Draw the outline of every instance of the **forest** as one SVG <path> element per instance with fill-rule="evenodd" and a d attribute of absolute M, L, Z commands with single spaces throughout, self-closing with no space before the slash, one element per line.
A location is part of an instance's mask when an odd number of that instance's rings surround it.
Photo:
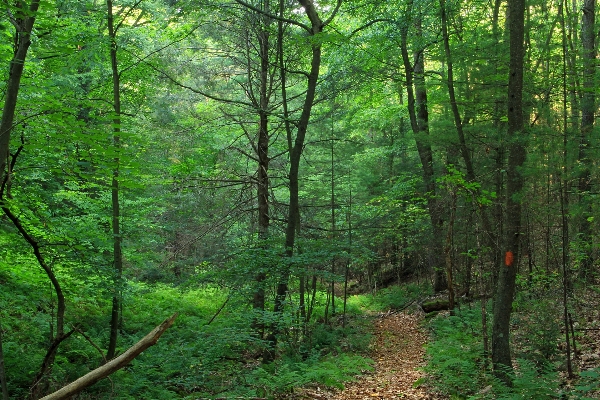
<path fill-rule="evenodd" d="M 595 0 L 4 0 L 0 2 L 0 209 L 0 399 L 267 399 L 334 398 L 345 386 L 377 373 L 379 359 L 404 352 L 391 347 L 374 353 L 385 322 L 416 318 L 426 344 L 398 339 L 422 349 L 419 377 L 409 384 L 428 395 L 374 392 L 359 398 L 502 399 L 600 399 L 600 135 L 596 125 L 600 31 Z M 413 371 L 400 369 L 396 376 L 412 376 Z"/>

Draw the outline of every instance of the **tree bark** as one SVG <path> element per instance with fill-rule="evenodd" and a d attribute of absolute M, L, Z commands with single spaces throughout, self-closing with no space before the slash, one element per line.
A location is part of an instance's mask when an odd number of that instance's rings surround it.
<path fill-rule="evenodd" d="M 4 364 L 5 365 L 4 359 L 3 348 L 3 337 L 2 326 L 0 323 L 0 387 L 2 395 L 2 400 L 9 400 L 9 396 L 8 392 L 7 383 Z"/>
<path fill-rule="evenodd" d="M 590 140 L 594 127 L 596 104 L 595 72 L 597 67 L 595 39 L 596 35 L 595 26 L 595 0 L 585 0 L 583 6 L 581 39 L 583 48 L 583 70 L 581 106 L 581 121 L 578 159 L 580 167 L 578 174 L 578 181 L 579 199 L 581 206 L 581 215 L 579 225 L 579 232 L 582 243 L 587 252 L 582 262 L 582 268 L 584 275 L 593 272 L 593 253 L 591 249 L 591 219 L 592 213 L 589 195 L 592 188 L 591 179 L 591 169 L 592 163 L 589 157 Z"/>
<path fill-rule="evenodd" d="M 65 298 L 60 284 L 50 265 L 47 264 L 45 259 L 40 250 L 40 245 L 36 239 L 29 234 L 19 219 L 7 206 L 3 206 L 2 210 L 4 213 L 17 229 L 21 235 L 31 247 L 38 263 L 44 271 L 52 284 L 57 300 L 56 323 L 56 329 L 41 366 L 32 383 L 30 397 L 36 400 L 44 390 L 47 385 L 47 376 L 52 368 L 59 345 L 70 333 L 65 335 L 64 330 L 64 319 L 66 308 Z M 0 203 L 3 203 L 4 197 L 4 193 L 0 191 Z"/>
<path fill-rule="evenodd" d="M 316 40 L 312 47 L 311 69 L 308 77 L 307 90 L 301 115 L 297 125 L 297 131 L 293 146 L 290 155 L 289 184 L 290 203 L 288 213 L 287 223 L 285 235 L 285 249 L 287 257 L 292 257 L 294 252 L 296 233 L 299 222 L 299 165 L 304 145 L 306 134 L 315 97 L 321 61 L 321 44 Z M 298 0 L 305 8 L 307 14 L 311 20 L 312 28 L 312 36 L 320 33 L 322 29 L 322 22 L 318 16 L 312 2 L 305 0 Z M 274 308 L 275 313 L 283 311 L 283 303 L 288 290 L 288 275 L 284 274 L 277 287 L 277 291 Z"/>
<path fill-rule="evenodd" d="M 429 214 L 432 227 L 432 247 L 430 255 L 430 264 L 434 272 L 434 289 L 437 293 L 447 288 L 444 266 L 443 253 L 443 223 L 441 207 L 436 198 L 436 189 L 432 150 L 429 141 L 429 122 L 427 106 L 427 94 L 424 76 L 424 60 L 422 48 L 414 53 L 415 61 L 414 69 L 411 64 L 408 53 L 407 37 L 409 24 L 406 23 L 401 32 L 401 50 L 406 78 L 408 108 L 411 125 L 421 163 Z M 422 17 L 418 16 L 416 23 L 416 35 L 421 36 L 420 22 Z M 410 15 L 412 11 L 412 1 L 410 1 L 405 14 Z"/>
<path fill-rule="evenodd" d="M 25 3 L 19 2 L 25 9 L 22 14 L 27 16 L 23 18 L 19 17 L 15 19 L 14 16 L 10 16 L 11 22 L 16 29 L 15 38 L 15 49 L 13 57 L 10 64 L 8 81 L 6 87 L 2 117 L 0 124 L 0 184 L 4 184 L 4 181 L 10 179 L 10 171 L 5 171 L 10 165 L 8 160 L 9 154 L 10 135 L 13 127 L 15 111 L 17 103 L 21 79 L 23 72 L 27 53 L 31 43 L 31 34 L 40 4 L 40 0 L 32 0 L 28 8 Z"/>
<path fill-rule="evenodd" d="M 507 203 L 506 207 L 507 223 L 505 237 L 505 264 L 500 268 L 494 302 L 494 307 L 492 333 L 492 361 L 498 377 L 510 385 L 511 380 L 506 371 L 512 367 L 509 336 L 510 332 L 510 319 L 515 290 L 515 283 L 520 254 L 519 243 L 521 228 L 521 196 L 524 183 L 524 178 L 520 170 L 524 163 L 526 158 L 524 123 L 522 100 L 523 89 L 524 37 L 524 26 L 525 0 L 510 0 L 509 21 L 510 57 L 508 91 L 508 148 L 509 152 L 507 176 Z"/>
<path fill-rule="evenodd" d="M 106 358 L 110 359 L 114 357 L 116 350 L 118 336 L 122 298 L 122 274 L 123 270 L 122 253 L 122 235 L 120 227 L 119 178 L 119 166 L 120 160 L 118 154 L 120 149 L 121 119 L 120 76 L 118 69 L 116 34 L 117 34 L 114 23 L 113 8 L 112 0 L 107 0 L 107 20 L 110 43 L 110 55 L 112 75 L 113 91 L 113 109 L 114 113 L 113 122 L 113 145 L 117 154 L 114 160 L 115 165 L 113 171 L 111 186 L 112 224 L 113 250 L 113 294 L 110 327 L 110 338 Z"/>
<path fill-rule="evenodd" d="M 119 356 L 98 368 L 81 377 L 80 378 L 55 392 L 40 399 L 41 400 L 57 400 L 68 399 L 90 386 L 120 369 L 126 366 L 136 357 L 148 348 L 156 344 L 158 340 L 162 335 L 174 322 L 178 314 L 174 314 L 155 328 L 142 339 Z"/>
<path fill-rule="evenodd" d="M 259 92 L 258 104 L 259 108 L 259 125 L 257 150 L 258 162 L 257 181 L 258 211 L 258 237 L 262 247 L 268 238 L 270 222 L 268 197 L 270 184 L 268 172 L 269 166 L 269 132 L 268 128 L 269 86 L 269 39 L 270 17 L 263 15 L 258 17 L 260 22 L 260 26 L 258 34 L 260 67 Z M 253 309 L 260 312 L 265 310 L 265 297 L 264 282 L 267 276 L 265 271 L 261 270 L 254 276 L 257 286 L 253 296 Z M 254 324 L 258 335 L 262 338 L 264 331 L 264 324 L 257 319 Z M 269 1 L 265 1 L 262 8 L 267 15 L 270 11 Z"/>

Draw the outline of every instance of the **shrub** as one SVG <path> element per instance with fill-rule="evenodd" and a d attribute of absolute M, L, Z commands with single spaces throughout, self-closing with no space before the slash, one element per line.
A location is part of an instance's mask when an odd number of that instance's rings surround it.
<path fill-rule="evenodd" d="M 321 384 L 330 387 L 343 388 L 344 382 L 350 381 L 363 372 L 372 369 L 372 360 L 357 355 L 341 354 L 334 357 L 327 357 L 321 358 L 316 354 L 304 361 L 289 358 L 272 364 L 260 367 L 253 371 L 247 379 L 248 384 L 253 388 L 253 395 L 264 396 L 272 396 L 291 391 L 295 388 L 311 383 Z"/>
<path fill-rule="evenodd" d="M 425 370 L 430 377 L 429 381 L 441 392 L 448 395 L 463 398 L 470 395 L 474 395 L 483 385 L 487 377 L 483 369 L 484 358 L 481 334 L 480 314 L 476 310 L 464 309 L 462 311 L 456 310 L 454 316 L 433 318 L 430 323 L 434 333 L 433 338 L 427 346 L 427 353 L 429 360 Z"/>
<path fill-rule="evenodd" d="M 429 383 L 439 391 L 453 398 L 466 399 L 500 399 L 504 400 L 527 399 L 541 400 L 559 398 L 559 387 L 558 375 L 549 362 L 540 364 L 538 358 L 528 359 L 518 358 L 514 370 L 508 371 L 513 378 L 512 387 L 508 387 L 494 376 L 491 369 L 486 369 L 487 360 L 483 350 L 481 316 L 479 309 L 475 307 L 471 309 L 455 310 L 454 315 L 446 317 L 439 316 L 430 321 L 430 326 L 433 331 L 433 337 L 427 347 L 428 364 L 425 368 Z"/>
<path fill-rule="evenodd" d="M 405 307 L 414 301 L 420 298 L 431 294 L 432 292 L 430 285 L 407 284 L 408 285 L 396 286 L 392 286 L 381 290 L 373 300 L 373 305 L 376 309 L 383 310 L 399 310 Z"/>

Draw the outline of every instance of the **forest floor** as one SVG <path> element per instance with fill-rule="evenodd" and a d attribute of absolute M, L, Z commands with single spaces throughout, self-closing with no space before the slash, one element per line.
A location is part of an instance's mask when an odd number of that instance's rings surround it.
<path fill-rule="evenodd" d="M 374 330 L 375 338 L 370 355 L 375 362 L 373 371 L 367 373 L 354 382 L 347 383 L 343 390 L 338 391 L 316 387 L 302 390 L 296 398 L 309 399 L 344 400 L 360 400 L 422 399 L 435 400 L 444 398 L 428 390 L 426 386 L 418 383 L 425 374 L 419 369 L 425 365 L 425 351 L 424 346 L 428 336 L 422 323 L 422 317 L 419 313 L 389 312 L 378 315 L 374 320 Z"/>

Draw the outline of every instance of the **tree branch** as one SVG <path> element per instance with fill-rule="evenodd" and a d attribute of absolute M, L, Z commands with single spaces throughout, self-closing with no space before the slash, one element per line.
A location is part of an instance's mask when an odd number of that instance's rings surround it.
<path fill-rule="evenodd" d="M 132 360 L 145 350 L 150 347 L 156 344 L 161 335 L 173 324 L 178 314 L 176 313 L 155 328 L 148 334 L 124 353 L 105 364 L 55 392 L 39 400 L 58 400 L 67 399 L 129 364 Z"/>
<path fill-rule="evenodd" d="M 310 27 L 297 21 L 280 16 L 268 13 L 244 1 L 240 0 L 235 0 L 237 3 L 258 13 L 266 16 L 273 19 L 284 22 L 292 24 L 296 26 L 300 27 L 310 33 L 312 30 Z"/>

